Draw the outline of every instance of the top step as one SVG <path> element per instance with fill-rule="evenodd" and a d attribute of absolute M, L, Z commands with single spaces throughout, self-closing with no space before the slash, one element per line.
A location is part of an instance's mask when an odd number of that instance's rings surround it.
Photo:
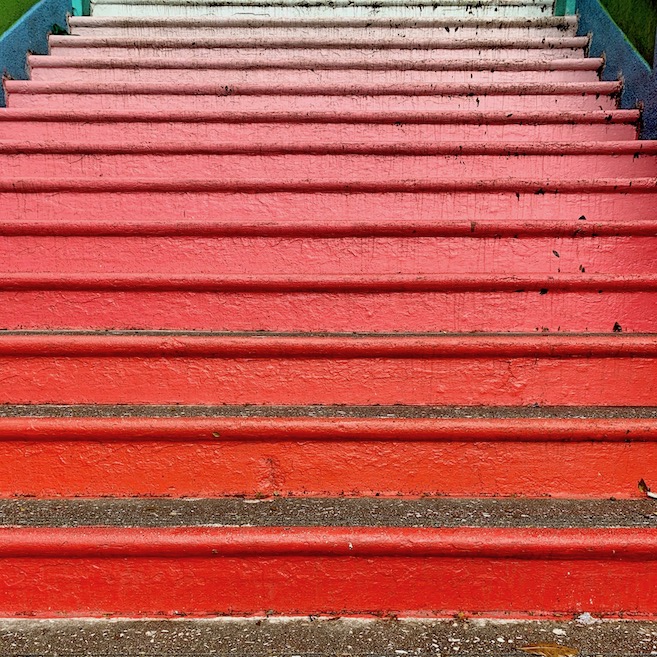
<path fill-rule="evenodd" d="M 92 4 L 92 15 L 100 16 L 260 16 L 265 18 L 310 16 L 316 18 L 327 17 L 424 17 L 485 17 L 496 18 L 519 17 L 529 18 L 549 16 L 553 13 L 554 0 L 486 0 L 474 3 L 464 3 L 460 0 L 441 0 L 435 3 L 428 0 L 413 0 L 406 2 L 399 0 L 384 0 L 378 3 L 367 0 L 357 0 L 353 2 L 338 0 L 329 4 L 315 1 L 307 2 L 284 0 L 265 1 L 261 0 L 95 0 Z"/>

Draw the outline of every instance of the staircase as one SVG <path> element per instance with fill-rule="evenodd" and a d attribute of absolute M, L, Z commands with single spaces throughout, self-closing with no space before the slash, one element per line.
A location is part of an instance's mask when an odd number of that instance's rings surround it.
<path fill-rule="evenodd" d="M 600 81 L 604 60 L 585 57 L 589 37 L 577 36 L 577 17 L 554 17 L 552 0 L 335 0 L 329 3 L 280 0 L 95 0 L 91 17 L 70 19 L 70 35 L 51 37 L 49 56 L 30 56 L 31 80 L 5 82 L 9 108 L 0 112 L 0 498 L 0 650 L 3 655 L 218 654 L 455 654 L 508 655 L 523 643 L 558 641 L 590 655 L 657 654 L 657 503 L 637 487 L 640 479 L 657 486 L 657 143 L 636 139 L 640 111 L 617 109 L 621 83 Z"/>

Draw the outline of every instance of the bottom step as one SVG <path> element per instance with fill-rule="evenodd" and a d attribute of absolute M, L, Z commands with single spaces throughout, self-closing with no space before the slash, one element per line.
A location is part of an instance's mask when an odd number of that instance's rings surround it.
<path fill-rule="evenodd" d="M 607 618 L 657 618 L 657 588 L 654 584 L 657 555 L 657 507 L 652 500 L 579 502 L 574 501 L 356 500 L 206 500 L 41 501 L 21 500 L 3 502 L 0 532 L 0 615 L 7 617 L 182 616 L 413 616 L 434 617 L 457 616 L 567 618 L 585 613 Z"/>
<path fill-rule="evenodd" d="M 18 620 L 0 621 L 0 653 L 5 657 L 79 657 L 130 657 L 140 655 L 168 657 L 219 655 L 238 655 L 242 657 L 289 657 L 307 655 L 402 657 L 406 655 L 439 657 L 472 655 L 492 657 L 524 657 L 519 648 L 529 645 L 555 643 L 577 651 L 582 655 L 625 657 L 656 654 L 657 650 L 657 623 L 637 622 L 600 622 L 585 615 L 577 621 L 565 622 L 533 621 L 529 622 L 388 620 L 320 619 L 267 620 L 227 619 L 206 620 L 92 621 L 68 620 L 48 621 Z"/>

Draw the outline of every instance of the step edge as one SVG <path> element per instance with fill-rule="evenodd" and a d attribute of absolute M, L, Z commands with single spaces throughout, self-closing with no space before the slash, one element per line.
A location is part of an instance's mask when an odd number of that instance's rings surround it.
<path fill-rule="evenodd" d="M 0 415 L 0 442 L 28 442 L 33 443 L 64 442 L 135 442 L 154 441 L 159 443 L 180 442 L 209 443 L 270 441 L 285 442 L 365 441 L 384 442 L 447 442 L 596 443 L 657 442 L 657 419 L 629 417 L 600 418 L 588 416 L 576 418 L 532 417 L 501 418 L 405 417 L 386 418 L 380 417 L 238 416 L 201 416 L 167 417 L 150 415 L 145 410 L 144 416 L 114 416 L 94 417 L 84 416 Z"/>
<path fill-rule="evenodd" d="M 441 359 L 464 358 L 538 358 L 654 358 L 657 354 L 657 334 L 610 333 L 606 334 L 446 334 L 426 336 L 369 334 L 330 335 L 286 334 L 205 334 L 189 332 L 148 332 L 2 331 L 0 335 L 0 356 L 8 358 L 103 356 L 108 357 L 134 356 L 180 358 L 279 358 L 321 359 L 434 358 Z"/>
<path fill-rule="evenodd" d="M 595 560 L 599 559 L 657 561 L 657 528 L 633 527 L 587 529 L 567 528 L 459 528 L 285 527 L 188 527 L 179 528 L 59 527 L 0 527 L 0 558 L 124 558 L 164 557 L 193 558 L 289 556 L 314 556 L 364 558 L 391 556 L 436 558 L 567 559 Z"/>

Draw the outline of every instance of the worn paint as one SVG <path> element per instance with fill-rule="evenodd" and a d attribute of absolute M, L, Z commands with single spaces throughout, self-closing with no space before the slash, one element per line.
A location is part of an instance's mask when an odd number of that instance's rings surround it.
<path fill-rule="evenodd" d="M 457 419 L 280 417 L 276 418 L 233 417 L 169 418 L 60 418 L 0 418 L 0 492 L 1 496 L 76 497 L 160 495 L 182 497 L 214 497 L 230 495 L 383 496 L 455 495 L 460 496 L 512 495 L 542 497 L 548 490 L 552 497 L 615 497 L 619 499 L 642 496 L 635 483 L 642 478 L 657 479 L 657 424 L 652 419 L 555 419 L 537 418 Z"/>
<path fill-rule="evenodd" d="M 72 403 L 311 404 L 395 404 L 608 405 L 651 405 L 657 392 L 657 342 L 653 335 L 564 336 L 540 335 L 512 336 L 358 337 L 151 335 L 4 335 L 0 340 L 0 375 L 5 384 L 0 403 Z M 623 387 L 609 386 L 609 380 L 623 381 Z"/>
<path fill-rule="evenodd" d="M 1 530 L 0 552 L 0 615 L 74 616 L 114 614 L 128 616 L 233 614 L 240 615 L 273 613 L 287 615 L 331 614 L 348 615 L 393 614 L 408 615 L 445 615 L 465 609 L 485 615 L 526 614 L 550 609 L 553 614 L 576 614 L 586 610 L 599 616 L 654 615 L 657 605 L 657 591 L 652 584 L 657 535 L 654 529 L 509 529 L 487 528 L 427 529 L 402 528 L 213 528 L 146 529 L 110 528 L 40 529 L 17 528 Z"/>

